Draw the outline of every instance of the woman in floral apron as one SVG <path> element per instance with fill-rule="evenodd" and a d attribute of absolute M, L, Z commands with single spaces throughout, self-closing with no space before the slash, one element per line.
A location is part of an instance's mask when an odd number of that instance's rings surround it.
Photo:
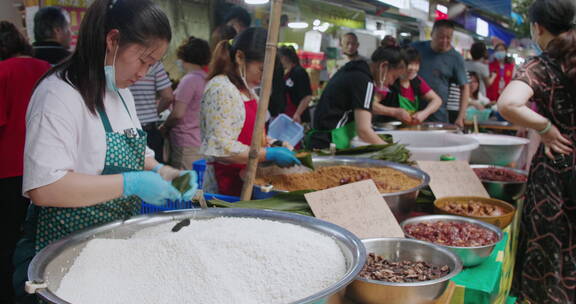
<path fill-rule="evenodd" d="M 542 142 L 531 165 L 525 202 L 523 208 L 516 271 L 514 279 L 514 290 L 522 303 L 574 303 L 576 299 L 576 162 L 574 146 L 576 139 L 576 35 L 574 20 L 576 16 L 576 8 L 573 0 L 536 0 L 532 5 L 529 12 L 531 24 L 532 39 L 545 53 L 528 60 L 519 70 L 515 78 L 505 89 L 498 102 L 499 111 L 507 119 L 516 124 L 536 130 L 540 134 Z M 538 112 L 531 110 L 526 104 L 530 101 L 535 102 Z"/>
<path fill-rule="evenodd" d="M 14 257 L 15 267 L 14 284 L 19 303 L 35 303 L 38 299 L 24 292 L 28 266 L 35 254 L 50 243 L 78 230 L 133 216 L 139 213 L 141 199 L 149 203 L 160 205 L 167 200 L 191 199 L 197 187 L 195 177 L 191 181 L 192 190 L 182 195 L 171 185 L 170 180 L 184 172 L 159 164 L 153 159 L 153 153 L 146 146 L 146 136 L 136 115 L 133 98 L 127 87 L 146 74 L 148 69 L 165 54 L 171 37 L 170 25 L 164 13 L 148 0 L 96 0 L 87 11 L 81 26 L 76 50 L 69 58 L 49 71 L 38 84 L 31 99 L 26 118 L 27 131 L 24 158 L 23 193 L 32 200 L 25 225 L 26 236 L 18 243 Z"/>
<path fill-rule="evenodd" d="M 202 138 L 201 153 L 208 157 L 209 163 L 207 169 L 204 190 L 211 193 L 218 193 L 239 196 L 241 191 L 242 183 L 240 175 L 248 160 L 249 147 L 251 143 L 258 105 L 257 97 L 253 89 L 259 85 L 261 80 L 265 53 L 266 31 L 261 28 L 248 28 L 241 33 L 233 40 L 219 42 L 214 50 L 210 66 L 210 71 L 201 106 L 201 132 Z M 291 151 L 283 147 L 262 148 L 259 154 L 260 161 L 269 161 L 281 166 L 288 166 L 300 163 Z"/>

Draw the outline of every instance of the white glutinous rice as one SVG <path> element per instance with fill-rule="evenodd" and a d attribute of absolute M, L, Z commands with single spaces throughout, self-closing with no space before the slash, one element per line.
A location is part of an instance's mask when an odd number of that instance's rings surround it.
<path fill-rule="evenodd" d="M 206 220 L 191 220 L 191 224 L 174 233 L 170 231 L 175 222 L 141 230 L 129 239 L 96 239 L 89 241 L 62 280 L 56 294 L 72 304 L 113 303 L 133 304 L 188 303 L 289 303 L 309 296 L 333 284 L 343 277 L 346 272 L 346 263 L 342 251 L 334 240 L 317 232 L 291 224 L 259 219 L 222 217 Z"/>

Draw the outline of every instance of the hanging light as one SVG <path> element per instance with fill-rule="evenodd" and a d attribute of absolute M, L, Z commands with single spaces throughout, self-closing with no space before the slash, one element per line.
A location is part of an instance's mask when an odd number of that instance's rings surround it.
<path fill-rule="evenodd" d="M 244 0 L 245 3 L 251 5 L 257 5 L 266 4 L 270 1 L 268 0 Z"/>
<path fill-rule="evenodd" d="M 288 23 L 288 27 L 294 29 L 303 29 L 308 28 L 309 24 L 306 22 L 301 21 L 298 21 L 294 22 L 290 22 Z"/>

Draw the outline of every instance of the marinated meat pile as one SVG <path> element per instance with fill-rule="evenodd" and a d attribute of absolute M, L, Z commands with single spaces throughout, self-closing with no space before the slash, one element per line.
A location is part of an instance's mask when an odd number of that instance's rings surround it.
<path fill-rule="evenodd" d="M 418 186 L 421 182 L 419 179 L 411 177 L 400 171 L 390 168 L 364 168 L 348 166 L 333 166 L 319 168 L 312 172 L 306 173 L 276 175 L 256 178 L 256 185 L 266 185 L 273 184 L 275 189 L 288 191 L 307 190 L 321 190 L 359 181 L 368 179 L 372 179 L 381 193 L 386 193 L 397 192 L 410 189 Z"/>
<path fill-rule="evenodd" d="M 466 201 L 455 201 L 446 203 L 441 209 L 453 213 L 460 215 L 481 217 L 488 216 L 500 216 L 506 213 L 504 209 L 500 207 L 472 200 L 468 200 Z"/>
<path fill-rule="evenodd" d="M 363 278 L 367 279 L 391 282 L 417 282 L 433 280 L 446 276 L 450 272 L 450 268 L 448 265 L 438 266 L 431 265 L 422 261 L 418 262 L 405 260 L 394 262 L 389 261 L 380 256 L 373 253 L 368 254 L 367 262 L 359 275 Z"/>
<path fill-rule="evenodd" d="M 415 224 L 407 224 L 404 228 L 405 233 L 409 236 L 416 239 L 435 243 L 440 245 L 460 247 L 471 247 L 491 245 L 498 241 L 498 235 L 494 232 L 479 225 L 470 223 L 450 221 L 437 221 L 435 222 L 423 222 Z"/>
<path fill-rule="evenodd" d="M 507 182 L 527 182 L 527 176 L 513 171 L 508 169 L 502 168 L 473 168 L 474 171 L 478 177 L 482 180 L 488 181 Z"/>

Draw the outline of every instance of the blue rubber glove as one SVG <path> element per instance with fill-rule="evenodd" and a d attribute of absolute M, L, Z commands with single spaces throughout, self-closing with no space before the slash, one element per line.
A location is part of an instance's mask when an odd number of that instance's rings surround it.
<path fill-rule="evenodd" d="M 192 200 L 198 189 L 198 179 L 197 174 L 195 171 L 189 170 L 184 170 L 180 171 L 180 176 L 184 175 L 189 173 L 191 178 L 190 179 L 190 183 L 191 188 L 187 191 L 181 195 L 181 199 L 185 201 L 189 201 Z"/>
<path fill-rule="evenodd" d="M 168 199 L 173 201 L 181 199 L 181 195 L 179 191 L 171 185 L 171 183 L 165 180 L 157 173 L 149 171 L 135 171 L 122 173 L 124 189 L 123 195 L 128 196 L 135 195 L 139 197 L 147 203 L 159 206 L 165 204 Z"/>
<path fill-rule="evenodd" d="M 266 149 L 266 161 L 271 161 L 281 167 L 286 167 L 296 165 L 296 164 L 301 165 L 301 163 L 295 156 L 293 152 L 286 148 L 282 147 L 271 147 Z"/>

